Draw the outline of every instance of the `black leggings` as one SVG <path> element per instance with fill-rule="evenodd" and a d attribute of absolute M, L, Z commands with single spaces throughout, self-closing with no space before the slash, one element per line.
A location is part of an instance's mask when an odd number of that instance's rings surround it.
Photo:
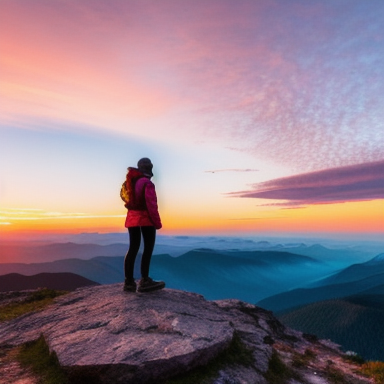
<path fill-rule="evenodd" d="M 129 249 L 125 257 L 124 264 L 125 280 L 133 280 L 134 268 L 135 260 L 140 247 L 141 239 L 141 235 L 143 236 L 144 244 L 144 248 L 142 256 L 141 265 L 141 276 L 146 279 L 149 275 L 149 270 L 151 258 L 155 243 L 156 234 L 156 230 L 154 226 L 144 226 L 140 227 L 129 227 L 128 229 L 130 241 Z"/>

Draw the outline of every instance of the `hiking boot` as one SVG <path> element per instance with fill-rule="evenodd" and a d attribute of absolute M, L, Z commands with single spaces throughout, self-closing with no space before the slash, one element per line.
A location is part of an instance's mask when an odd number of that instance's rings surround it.
<path fill-rule="evenodd" d="M 153 280 L 149 277 L 145 278 L 142 278 L 140 281 L 138 289 L 138 292 L 148 292 L 163 289 L 165 286 L 165 282 L 161 281 L 155 281 Z"/>
<path fill-rule="evenodd" d="M 127 292 L 136 292 L 136 284 L 134 280 L 128 281 L 130 280 L 126 280 L 124 284 L 124 286 L 123 290 Z"/>

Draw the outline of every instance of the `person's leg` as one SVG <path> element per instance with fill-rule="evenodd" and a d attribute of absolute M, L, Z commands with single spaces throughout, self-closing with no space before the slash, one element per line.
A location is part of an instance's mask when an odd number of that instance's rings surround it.
<path fill-rule="evenodd" d="M 153 281 L 149 276 L 149 269 L 152 255 L 155 243 L 156 235 L 156 231 L 155 227 L 151 226 L 145 226 L 141 228 L 144 241 L 144 248 L 142 257 L 141 268 L 142 279 L 141 280 L 138 288 L 138 292 L 148 292 L 161 289 L 165 287 L 165 283 L 162 281 Z"/>
<path fill-rule="evenodd" d="M 125 285 L 125 290 L 129 290 L 128 288 L 132 285 L 132 291 L 135 286 L 134 281 L 134 266 L 136 257 L 140 247 L 141 238 L 141 234 L 140 227 L 129 227 L 128 229 L 130 242 L 129 249 L 125 257 L 124 263 Z"/>
<path fill-rule="evenodd" d="M 156 235 L 156 231 L 155 227 L 151 226 L 142 226 L 141 230 L 143 237 L 144 242 L 144 246 L 141 263 L 141 274 L 142 278 L 149 278 L 149 271 L 151 259 L 155 243 Z"/>

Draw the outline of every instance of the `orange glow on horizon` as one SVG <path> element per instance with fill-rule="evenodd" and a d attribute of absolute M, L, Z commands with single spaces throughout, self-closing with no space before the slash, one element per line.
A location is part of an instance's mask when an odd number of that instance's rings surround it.
<path fill-rule="evenodd" d="M 382 98 L 380 84 L 384 84 L 384 75 L 375 64 L 384 60 L 384 52 L 377 34 L 384 31 L 377 4 L 344 8 L 319 2 L 310 6 L 301 1 L 293 7 L 286 2 L 249 2 L 235 9 L 231 2 L 159 2 L 122 1 L 100 2 L 4 0 L 0 14 L 0 159 L 2 166 L 0 185 L 0 240 L 34 235 L 93 232 L 124 232 L 125 211 L 118 194 L 127 167 L 135 164 L 140 157 L 149 156 L 155 164 L 154 177 L 163 227 L 159 234 L 216 235 L 349 233 L 384 234 L 384 198 L 382 193 L 384 132 L 381 125 Z M 302 28 L 309 33 L 298 34 L 294 20 L 300 13 Z M 363 32 L 355 35 L 356 26 L 365 26 Z M 332 200 L 346 202 L 321 204 Z M 268 25 L 279 25 L 277 31 Z"/>
<path fill-rule="evenodd" d="M 253 218 L 231 219 L 214 215 L 210 216 L 208 211 L 204 217 L 198 215 L 187 217 L 166 212 L 162 213 L 163 229 L 158 233 L 167 235 L 174 234 L 215 234 L 235 235 L 270 232 L 295 233 L 370 233 L 375 234 L 384 233 L 384 200 L 353 203 L 315 205 L 304 208 L 283 209 L 262 212 L 259 218 Z M 107 215 L 98 215 L 79 217 L 51 217 L 42 219 L 32 212 L 27 216 L 15 218 L 8 217 L 8 222 L 3 219 L 4 224 L 0 226 L 2 240 L 21 234 L 67 233 L 98 232 L 124 232 L 125 214 Z"/>

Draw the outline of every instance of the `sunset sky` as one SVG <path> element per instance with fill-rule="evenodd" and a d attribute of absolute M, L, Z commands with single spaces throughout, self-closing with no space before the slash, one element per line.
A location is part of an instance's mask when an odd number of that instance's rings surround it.
<path fill-rule="evenodd" d="M 118 194 L 128 166 L 135 166 L 140 157 L 150 157 L 154 165 L 154 177 L 163 225 L 162 234 L 281 235 L 348 235 L 361 238 L 384 235 L 384 2 L 379 0 L 214 0 L 0 0 L 0 239 L 49 233 L 112 232 L 124 231 L 125 208 Z"/>

